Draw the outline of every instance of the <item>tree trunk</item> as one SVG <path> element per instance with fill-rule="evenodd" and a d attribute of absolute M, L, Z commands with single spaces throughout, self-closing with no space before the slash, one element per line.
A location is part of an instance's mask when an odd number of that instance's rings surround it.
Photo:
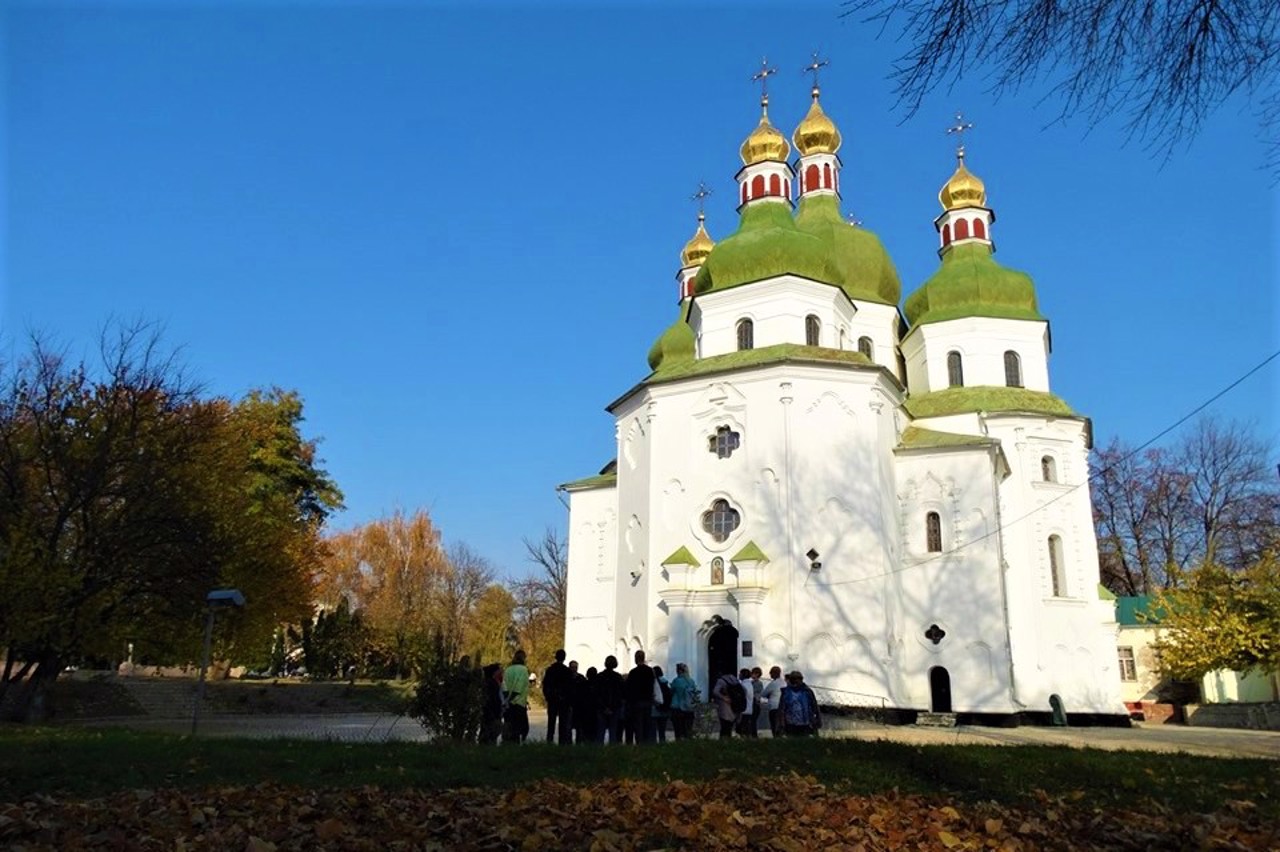
<path fill-rule="evenodd" d="M 19 681 L 11 708 L 10 714 L 14 720 L 31 724 L 43 722 L 52 717 L 54 709 L 49 690 L 62 668 L 60 657 L 53 653 L 46 652 L 39 655 L 36 661 L 25 665 L 23 671 L 31 671 L 24 681 Z"/>

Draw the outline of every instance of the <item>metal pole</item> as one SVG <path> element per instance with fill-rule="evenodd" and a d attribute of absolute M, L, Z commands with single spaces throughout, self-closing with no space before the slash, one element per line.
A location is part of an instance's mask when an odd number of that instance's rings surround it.
<path fill-rule="evenodd" d="M 207 616 L 204 635 L 202 664 L 198 681 L 192 719 L 191 736 L 196 737 L 201 706 L 204 698 L 206 673 L 210 663 L 212 636 L 214 620 L 214 609 L 211 605 L 207 610 Z"/>

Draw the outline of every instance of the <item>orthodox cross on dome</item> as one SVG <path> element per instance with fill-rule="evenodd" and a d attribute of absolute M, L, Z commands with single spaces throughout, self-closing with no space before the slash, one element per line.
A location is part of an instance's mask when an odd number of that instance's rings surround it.
<path fill-rule="evenodd" d="M 813 77 L 813 90 L 816 95 L 819 88 L 819 70 L 829 65 L 829 60 L 825 58 L 821 58 L 818 51 L 812 52 L 812 59 L 810 64 L 802 69 L 802 73 L 812 73 Z"/>
<path fill-rule="evenodd" d="M 957 152 L 957 156 L 962 162 L 965 156 L 964 138 L 963 134 L 974 127 L 973 122 L 965 122 L 961 112 L 958 111 L 955 116 L 956 124 L 946 129 L 947 135 L 956 134 L 958 138 Z"/>
<path fill-rule="evenodd" d="M 705 214 L 705 199 L 713 194 L 713 190 L 706 186 L 705 181 L 700 181 L 698 189 L 689 199 L 698 202 L 699 214 L 701 220 Z"/>
<path fill-rule="evenodd" d="M 776 67 L 771 68 L 768 64 L 767 58 L 762 58 L 761 65 L 761 70 L 751 77 L 752 82 L 760 81 L 762 93 L 762 105 L 767 105 L 768 100 L 767 85 L 767 81 L 768 77 L 778 73 Z"/>
<path fill-rule="evenodd" d="M 857 227 L 861 227 L 863 224 L 863 220 L 857 218 L 856 213 L 850 212 L 846 218 L 851 226 Z"/>

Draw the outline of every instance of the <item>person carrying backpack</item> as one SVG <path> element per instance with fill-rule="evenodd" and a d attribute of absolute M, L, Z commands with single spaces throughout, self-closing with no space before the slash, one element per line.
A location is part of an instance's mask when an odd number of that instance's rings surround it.
<path fill-rule="evenodd" d="M 660 666 L 652 666 L 655 678 L 654 703 L 652 709 L 653 722 L 658 743 L 665 743 L 668 724 L 671 714 L 672 689 Z"/>
<path fill-rule="evenodd" d="M 796 670 L 787 676 L 788 685 L 781 690 L 780 710 L 784 731 L 787 736 L 808 736 L 815 735 L 821 726 L 821 716 L 814 692 L 803 681 L 803 674 Z"/>
<path fill-rule="evenodd" d="M 717 715 L 720 722 L 720 739 L 731 738 L 736 721 L 746 709 L 746 691 L 739 679 L 731 672 L 727 672 L 718 678 L 712 689 L 712 697 L 716 701 Z"/>

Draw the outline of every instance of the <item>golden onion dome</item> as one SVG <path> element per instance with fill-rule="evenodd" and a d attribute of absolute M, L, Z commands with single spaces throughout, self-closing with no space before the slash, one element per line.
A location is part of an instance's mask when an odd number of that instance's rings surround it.
<path fill-rule="evenodd" d="M 705 214 L 700 212 L 698 216 L 698 225 L 695 234 L 685 245 L 681 253 L 682 267 L 700 266 L 716 245 L 705 229 Z"/>
<path fill-rule="evenodd" d="M 939 192 L 939 199 L 944 211 L 967 207 L 985 207 L 986 203 L 985 186 L 981 179 L 967 170 L 964 163 L 964 154 L 962 149 L 958 154 L 958 162 L 956 170 Z"/>
<path fill-rule="evenodd" d="M 790 152 L 790 147 L 784 135 L 769 122 L 767 111 L 768 101 L 767 95 L 761 101 L 762 115 L 759 123 L 741 146 L 740 155 L 745 166 L 768 161 L 786 162 Z"/>
<path fill-rule="evenodd" d="M 813 154 L 833 154 L 837 152 L 842 142 L 841 136 L 833 121 L 824 113 L 819 102 L 819 88 L 815 85 L 812 90 L 812 103 L 807 114 L 794 131 L 792 139 L 798 152 L 802 156 Z"/>

